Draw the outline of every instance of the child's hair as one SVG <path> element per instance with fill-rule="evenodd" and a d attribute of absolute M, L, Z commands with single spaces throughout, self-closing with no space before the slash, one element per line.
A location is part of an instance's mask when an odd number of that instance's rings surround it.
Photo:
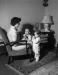
<path fill-rule="evenodd" d="M 40 32 L 41 31 L 34 31 L 34 34 L 36 32 L 39 36 Z"/>

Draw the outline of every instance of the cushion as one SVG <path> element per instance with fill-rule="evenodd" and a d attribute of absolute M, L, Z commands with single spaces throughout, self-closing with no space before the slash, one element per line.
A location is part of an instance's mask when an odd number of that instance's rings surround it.
<path fill-rule="evenodd" d="M 20 45 L 18 46 L 14 45 L 13 47 L 12 45 L 12 50 L 18 51 L 21 50 L 26 49 L 26 45 Z"/>

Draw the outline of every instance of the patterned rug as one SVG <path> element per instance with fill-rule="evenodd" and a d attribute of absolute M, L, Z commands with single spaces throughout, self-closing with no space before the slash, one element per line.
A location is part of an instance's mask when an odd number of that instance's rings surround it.
<path fill-rule="evenodd" d="M 17 60 L 12 63 L 9 65 L 8 66 L 8 67 L 16 72 L 21 73 L 23 74 L 21 75 L 27 75 L 34 71 L 42 66 L 55 60 L 55 53 L 51 52 L 50 52 L 45 56 L 41 59 L 41 60 L 36 63 L 35 61 L 31 62 L 30 63 L 29 59 L 25 58 L 27 59 L 19 60 Z"/>

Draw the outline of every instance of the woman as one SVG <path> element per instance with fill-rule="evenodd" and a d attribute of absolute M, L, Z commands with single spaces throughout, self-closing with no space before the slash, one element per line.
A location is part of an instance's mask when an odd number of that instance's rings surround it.
<path fill-rule="evenodd" d="M 15 17 L 14 16 L 11 20 L 11 24 L 10 22 L 11 25 L 9 31 L 7 33 L 8 38 L 10 42 L 16 42 L 17 40 L 17 34 L 18 28 L 20 24 L 21 20 L 21 18 Z M 12 50 L 18 50 L 26 47 L 24 46 L 26 45 L 19 46 L 15 44 L 15 45 L 12 46 Z"/>

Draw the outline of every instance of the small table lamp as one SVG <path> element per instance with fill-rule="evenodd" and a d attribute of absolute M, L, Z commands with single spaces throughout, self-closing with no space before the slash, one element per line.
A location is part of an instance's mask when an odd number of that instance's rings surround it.
<path fill-rule="evenodd" d="M 54 25 L 53 16 L 44 16 L 43 20 L 42 21 L 43 26 L 44 24 L 44 28 L 45 32 L 49 32 L 52 24 L 53 25 Z"/>

